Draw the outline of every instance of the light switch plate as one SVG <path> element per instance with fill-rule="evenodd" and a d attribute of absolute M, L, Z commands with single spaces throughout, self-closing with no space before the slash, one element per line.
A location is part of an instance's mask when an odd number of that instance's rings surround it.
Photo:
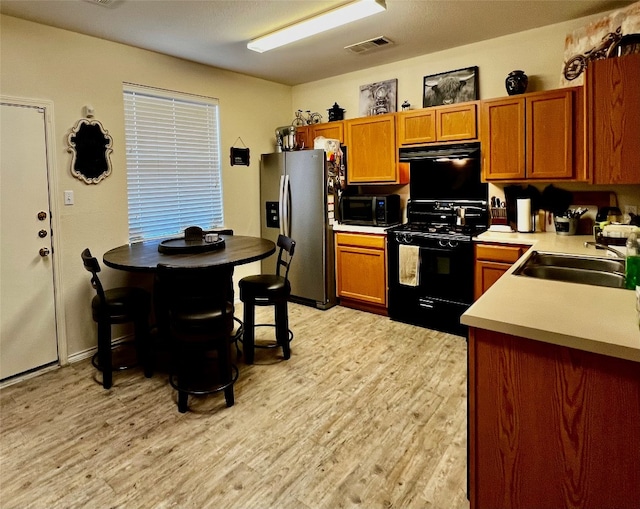
<path fill-rule="evenodd" d="M 67 205 L 73 205 L 74 203 L 74 195 L 73 191 L 69 190 L 65 191 L 64 192 L 64 204 Z"/>

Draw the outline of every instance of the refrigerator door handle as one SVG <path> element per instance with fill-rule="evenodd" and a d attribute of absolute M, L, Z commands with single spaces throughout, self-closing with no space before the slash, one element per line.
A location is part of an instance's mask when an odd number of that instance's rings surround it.
<path fill-rule="evenodd" d="M 284 178 L 284 184 L 283 188 L 284 192 L 284 222 L 284 235 L 288 237 L 290 236 L 291 224 L 291 219 L 290 214 L 291 210 L 290 203 L 291 199 L 290 178 L 288 174 Z"/>
<path fill-rule="evenodd" d="M 280 175 L 279 190 L 279 233 L 283 235 L 285 234 L 284 227 L 284 222 L 285 218 L 284 211 L 284 203 L 285 195 L 284 197 L 285 189 L 284 191 L 285 175 Z"/>

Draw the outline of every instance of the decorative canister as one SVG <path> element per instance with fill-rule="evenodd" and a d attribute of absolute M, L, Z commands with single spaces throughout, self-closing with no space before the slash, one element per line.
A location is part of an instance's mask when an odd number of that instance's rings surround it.
<path fill-rule="evenodd" d="M 328 121 L 334 121 L 343 120 L 344 116 L 344 112 L 345 110 L 339 107 L 340 106 L 336 103 L 338 102 L 334 103 L 333 107 L 327 110 L 328 112 Z"/>
<path fill-rule="evenodd" d="M 505 81 L 506 89 L 509 95 L 514 95 L 521 94 L 525 92 L 528 84 L 528 76 L 521 70 L 515 70 L 509 73 Z"/>

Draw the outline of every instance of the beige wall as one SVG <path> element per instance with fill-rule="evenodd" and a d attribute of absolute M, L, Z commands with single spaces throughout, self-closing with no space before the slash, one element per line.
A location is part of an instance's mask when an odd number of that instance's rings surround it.
<path fill-rule="evenodd" d="M 56 232 L 56 255 L 60 263 L 68 353 L 73 355 L 95 346 L 96 336 L 89 306 L 91 295 L 88 274 L 82 267 L 80 253 L 87 246 L 100 259 L 106 250 L 128 242 L 126 171 L 122 87 L 124 81 L 218 98 L 220 103 L 221 137 L 225 223 L 239 234 L 259 235 L 259 154 L 273 151 L 273 128 L 291 121 L 291 91 L 289 87 L 119 44 L 5 16 L 0 16 L 0 52 L 1 62 L 0 93 L 5 96 L 51 100 L 54 105 L 54 144 L 57 194 L 54 198 L 60 221 L 60 231 Z M 83 115 L 83 107 L 90 103 L 95 109 L 95 114 L 113 138 L 112 175 L 96 185 L 87 185 L 70 174 L 71 155 L 66 151 L 66 137 L 70 129 Z M 228 154 L 238 137 L 251 149 L 251 166 L 230 166 Z M 107 286 L 119 283 L 127 277 L 124 273 L 106 268 L 103 273 Z M 261 270 L 258 263 L 237 268 L 236 278 Z M 63 206 L 63 190 L 74 190 L 75 206 Z M 142 283 L 149 284 L 148 278 L 142 278 Z"/>

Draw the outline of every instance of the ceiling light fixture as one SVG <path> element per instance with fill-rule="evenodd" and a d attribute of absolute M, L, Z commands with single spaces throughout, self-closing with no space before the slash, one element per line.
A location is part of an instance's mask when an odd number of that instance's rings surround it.
<path fill-rule="evenodd" d="M 251 40 L 247 45 L 248 49 L 261 53 L 343 25 L 386 10 L 385 0 L 358 0 L 299 22 L 261 37 Z"/>

